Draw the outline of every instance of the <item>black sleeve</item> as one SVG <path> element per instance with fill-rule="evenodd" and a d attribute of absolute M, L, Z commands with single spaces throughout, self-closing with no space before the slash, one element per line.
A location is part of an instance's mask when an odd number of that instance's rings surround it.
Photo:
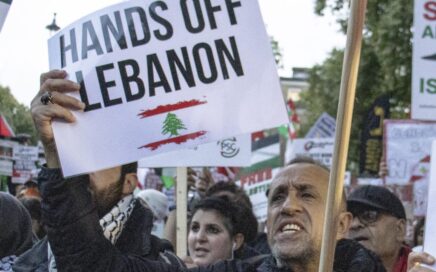
<path fill-rule="evenodd" d="M 179 266 L 173 266 L 163 262 L 152 261 L 138 256 L 123 254 L 104 237 L 97 213 L 96 207 L 89 189 L 89 183 L 88 176 L 79 176 L 69 179 L 64 179 L 60 170 L 43 168 L 39 175 L 39 185 L 42 196 L 42 219 L 47 227 L 47 236 L 56 261 L 58 271 L 71 271 L 78 272 L 87 271 L 134 272 L 138 271 L 145 272 L 187 272 L 187 270 Z M 189 269 L 189 272 L 248 272 L 252 270 L 245 268 L 245 264 L 235 260 L 219 262 L 213 266 Z"/>
<path fill-rule="evenodd" d="M 343 239 L 338 241 L 335 252 L 334 269 L 335 272 L 386 272 L 386 271 L 381 261 L 377 255 L 371 251 L 365 248 L 357 242 L 353 240 Z"/>
<path fill-rule="evenodd" d="M 69 179 L 64 179 L 59 169 L 42 169 L 39 176 L 39 185 L 43 199 L 42 204 L 42 219 L 46 225 L 49 243 L 55 257 L 57 267 L 59 271 L 109 271 L 113 272 L 122 271 L 151 271 L 173 272 L 183 271 L 178 267 L 173 267 L 165 263 L 149 261 L 141 257 L 123 254 L 117 249 L 104 237 L 95 206 L 88 184 L 88 176 L 80 176 Z"/>

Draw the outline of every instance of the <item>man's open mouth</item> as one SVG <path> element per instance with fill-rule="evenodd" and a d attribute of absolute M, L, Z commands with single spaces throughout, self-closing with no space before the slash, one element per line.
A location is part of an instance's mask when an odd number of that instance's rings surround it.
<path fill-rule="evenodd" d="M 281 229 L 281 232 L 296 232 L 301 230 L 301 227 L 296 224 L 288 224 L 284 225 Z"/>

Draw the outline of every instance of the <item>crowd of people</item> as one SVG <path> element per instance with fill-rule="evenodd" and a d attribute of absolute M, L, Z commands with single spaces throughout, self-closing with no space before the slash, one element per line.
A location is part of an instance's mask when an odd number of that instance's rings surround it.
<path fill-rule="evenodd" d="M 40 90 L 32 102 L 32 115 L 44 147 L 47 164 L 43 167 L 36 181 L 29 181 L 15 196 L 0 192 L 0 271 L 162 271 L 235 272 L 256 271 L 261 272 L 284 271 L 305 272 L 318 271 L 320 260 L 329 177 L 329 169 L 316 161 L 305 157 L 299 157 L 287 163 L 273 179 L 267 193 L 268 203 L 266 229 L 259 227 L 249 198 L 242 189 L 232 182 L 214 182 L 212 176 L 206 171 L 193 179 L 196 193 L 189 203 L 188 256 L 176 256 L 175 251 L 175 210 L 170 212 L 165 195 L 155 190 L 147 189 L 137 194 L 133 194 L 138 183 L 137 164 L 133 163 L 70 178 L 64 178 L 61 171 L 52 129 L 52 121 L 74 122 L 73 110 L 84 110 L 85 104 L 65 92 L 79 92 L 80 85 L 66 79 L 65 71 L 53 70 L 41 76 Z M 375 271 L 403 272 L 433 271 L 423 265 L 434 265 L 434 257 L 422 251 L 412 251 L 412 247 L 422 244 L 423 219 L 416 227 L 414 245 L 406 243 L 406 214 L 403 205 L 396 195 L 384 187 L 365 185 L 342 197 L 339 213 L 334 221 L 336 245 L 334 255 L 333 271 Z M 166 221 L 165 234 L 160 237 L 153 234 L 153 226 L 156 221 Z M 51 91 L 49 101 L 42 99 L 47 91 Z"/>

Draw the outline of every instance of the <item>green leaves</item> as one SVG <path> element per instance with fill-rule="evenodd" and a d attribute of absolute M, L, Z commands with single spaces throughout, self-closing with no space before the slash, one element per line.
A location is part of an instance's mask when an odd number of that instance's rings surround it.
<path fill-rule="evenodd" d="M 357 87 L 350 144 L 349 161 L 351 165 L 356 165 L 359 160 L 359 154 L 360 132 L 363 126 L 363 121 L 370 106 L 376 97 L 388 93 L 391 97 L 391 118 L 408 118 L 411 95 L 410 91 L 411 87 L 412 32 L 411 32 L 413 16 L 413 1 L 407 0 L 390 1 L 386 0 L 368 0 L 363 42 Z M 310 86 L 308 91 L 302 96 L 302 105 L 307 109 L 308 119 L 302 126 L 302 136 L 306 132 L 323 111 L 336 117 L 342 65 L 343 50 L 334 49 L 323 63 L 312 68 L 309 79 Z M 342 27 L 344 34 L 346 29 L 349 5 L 347 0 L 316 0 L 315 12 L 320 15 L 329 11 L 337 17 L 337 21 Z"/>
<path fill-rule="evenodd" d="M 10 91 L 9 88 L 0 86 L 0 113 L 2 113 L 8 121 L 8 122 L 12 127 L 16 135 L 23 133 L 31 135 L 31 142 L 36 145 L 37 137 L 36 130 L 35 130 L 31 116 L 29 108 L 22 104 L 17 101 Z"/>

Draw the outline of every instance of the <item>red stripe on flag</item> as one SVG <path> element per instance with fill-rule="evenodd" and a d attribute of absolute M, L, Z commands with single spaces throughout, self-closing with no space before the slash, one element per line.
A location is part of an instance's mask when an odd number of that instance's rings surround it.
<path fill-rule="evenodd" d="M 186 101 L 181 101 L 175 104 L 173 104 L 161 105 L 153 109 L 147 110 L 145 110 L 138 114 L 141 118 L 141 119 L 144 118 L 160 114 L 177 110 L 196 106 L 204 104 L 208 103 L 206 102 L 208 101 L 203 101 L 192 99 L 194 100 Z"/>
<path fill-rule="evenodd" d="M 153 151 L 160 147 L 162 145 L 173 143 L 179 144 L 189 141 L 187 140 L 195 139 L 206 134 L 208 132 L 206 131 L 199 131 L 197 132 L 179 136 L 172 138 L 159 141 L 151 143 L 148 144 L 140 147 L 137 149 L 144 148 L 148 148 Z"/>

